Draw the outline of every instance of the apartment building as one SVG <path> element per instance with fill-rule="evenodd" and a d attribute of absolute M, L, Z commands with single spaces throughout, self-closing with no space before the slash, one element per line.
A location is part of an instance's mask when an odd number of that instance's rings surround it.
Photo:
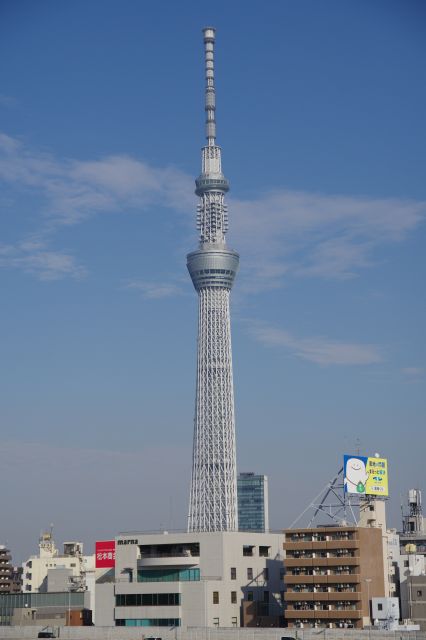
<path fill-rule="evenodd" d="M 381 528 L 326 526 L 313 529 L 286 529 L 284 547 L 286 553 L 284 582 L 286 587 L 283 596 L 285 606 L 284 616 L 289 627 L 362 628 L 370 624 L 370 603 L 372 597 L 385 597 L 385 591 L 382 532 Z"/>

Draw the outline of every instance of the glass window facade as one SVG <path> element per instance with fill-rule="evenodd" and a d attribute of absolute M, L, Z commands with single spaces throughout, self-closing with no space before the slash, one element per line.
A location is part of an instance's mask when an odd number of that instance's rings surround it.
<path fill-rule="evenodd" d="M 200 580 L 200 568 L 194 568 L 192 569 L 155 569 L 151 570 L 143 569 L 138 570 L 138 582 L 175 582 L 198 581 Z"/>
<path fill-rule="evenodd" d="M 116 595 L 116 606 L 179 606 L 181 603 L 181 593 L 154 593 L 152 594 L 120 594 Z"/>
<path fill-rule="evenodd" d="M 115 619 L 116 626 L 137 627 L 162 626 L 168 627 L 175 626 L 177 627 L 181 625 L 181 621 L 180 618 L 158 618 L 154 619 L 144 618 L 139 619 Z"/>
<path fill-rule="evenodd" d="M 263 475 L 256 475 L 253 473 L 239 473 L 237 480 L 238 502 L 238 509 L 239 531 L 254 531 L 263 532 L 268 531 L 269 526 L 268 519 L 268 500 L 267 477 Z"/>

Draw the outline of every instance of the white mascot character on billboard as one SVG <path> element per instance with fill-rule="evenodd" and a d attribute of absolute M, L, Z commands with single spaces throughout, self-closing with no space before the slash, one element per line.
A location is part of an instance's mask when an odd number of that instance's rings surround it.
<path fill-rule="evenodd" d="M 366 490 L 366 483 L 369 475 L 366 469 L 366 464 L 362 458 L 351 457 L 346 460 L 345 476 L 344 481 L 345 491 L 348 493 L 352 493 L 365 494 Z"/>

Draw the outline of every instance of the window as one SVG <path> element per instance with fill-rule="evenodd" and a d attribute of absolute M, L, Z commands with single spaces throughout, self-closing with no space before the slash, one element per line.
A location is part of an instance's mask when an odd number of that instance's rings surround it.
<path fill-rule="evenodd" d="M 422 590 L 417 590 L 417 597 L 422 597 Z"/>
<path fill-rule="evenodd" d="M 247 568 L 247 579 L 249 580 L 253 580 L 253 568 Z"/>
<path fill-rule="evenodd" d="M 408 567 L 409 566 L 409 562 L 410 561 L 406 560 L 404 562 L 404 567 Z"/>
<path fill-rule="evenodd" d="M 247 601 L 253 601 L 253 591 L 248 591 L 247 594 Z"/>
<path fill-rule="evenodd" d="M 381 611 L 383 610 L 383 605 L 380 603 L 378 603 L 378 610 Z"/>
<path fill-rule="evenodd" d="M 232 591 L 231 594 L 231 602 L 232 604 L 236 604 L 237 602 L 237 593 L 236 591 Z"/>
<path fill-rule="evenodd" d="M 263 594 L 263 601 L 265 602 L 269 602 L 269 591 L 264 591 Z"/>
<path fill-rule="evenodd" d="M 235 567 L 231 567 L 230 572 L 231 580 L 236 580 L 236 569 Z"/>
<path fill-rule="evenodd" d="M 237 617 L 232 617 L 232 626 L 235 627 L 237 626 Z"/>
<path fill-rule="evenodd" d="M 212 595 L 213 599 L 213 604 L 219 604 L 219 592 L 217 591 L 213 591 Z"/>
<path fill-rule="evenodd" d="M 215 627 L 219 627 L 219 618 L 217 617 L 215 618 L 213 618 L 213 624 Z"/>
<path fill-rule="evenodd" d="M 243 548 L 243 556 L 251 556 L 255 555 L 253 553 L 254 546 L 252 545 L 244 545 Z"/>
<path fill-rule="evenodd" d="M 268 546 L 259 546 L 259 556 L 262 557 L 269 557 L 270 547 Z"/>
<path fill-rule="evenodd" d="M 263 577 L 264 581 L 268 581 L 269 577 L 269 569 L 265 567 L 263 570 Z"/>

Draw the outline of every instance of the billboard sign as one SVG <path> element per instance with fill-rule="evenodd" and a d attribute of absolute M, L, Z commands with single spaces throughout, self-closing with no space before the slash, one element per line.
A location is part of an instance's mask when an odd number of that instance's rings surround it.
<path fill-rule="evenodd" d="M 344 455 L 344 493 L 388 497 L 388 469 L 387 458 Z"/>
<path fill-rule="evenodd" d="M 96 541 L 95 550 L 95 568 L 110 568 L 115 567 L 115 540 L 110 541 Z"/>

